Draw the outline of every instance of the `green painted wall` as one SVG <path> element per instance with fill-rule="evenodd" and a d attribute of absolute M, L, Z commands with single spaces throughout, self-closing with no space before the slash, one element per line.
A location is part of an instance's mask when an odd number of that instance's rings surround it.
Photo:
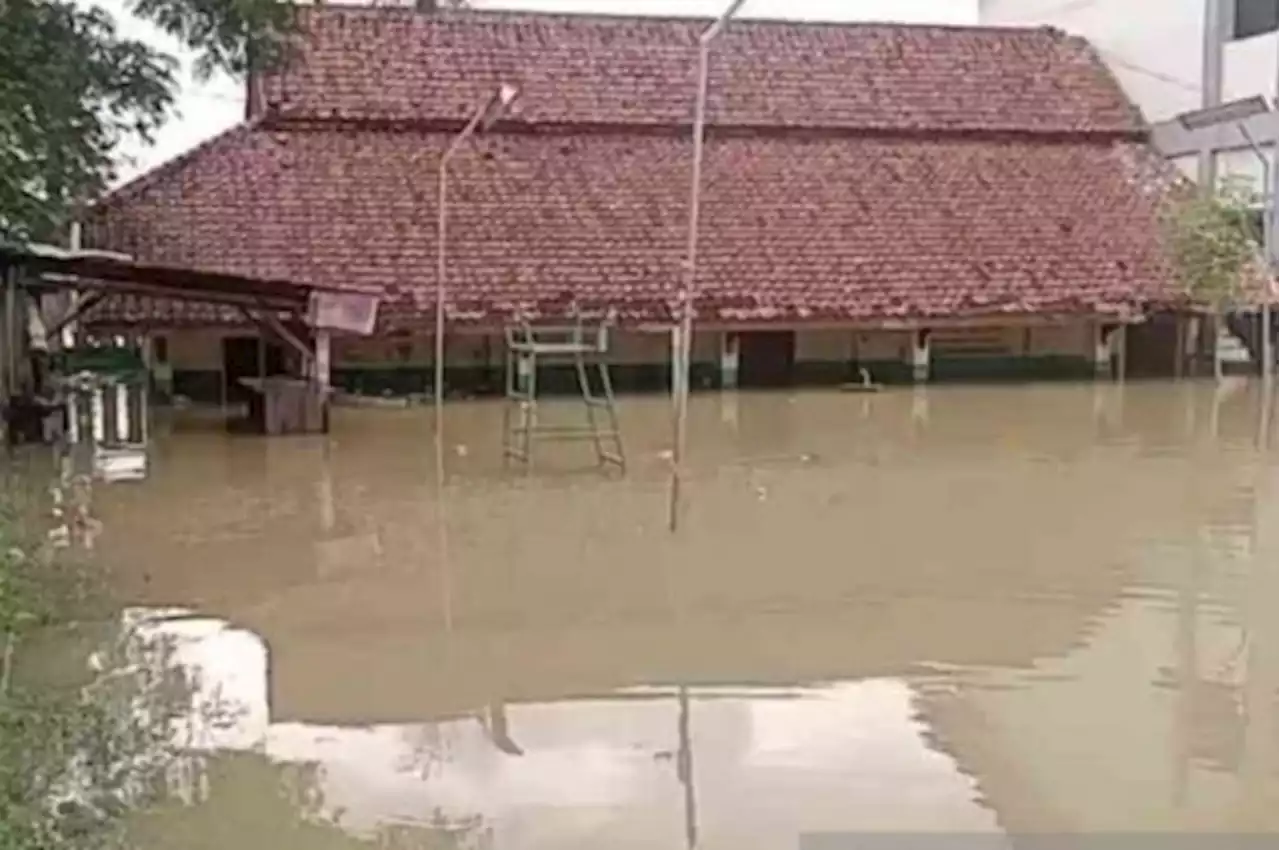
<path fill-rule="evenodd" d="M 931 362 L 930 383 L 1066 380 L 1085 380 L 1094 378 L 1094 365 L 1088 358 L 1057 355 L 1021 357 L 970 357 L 951 359 L 936 359 Z M 401 396 L 432 393 L 432 370 L 430 366 L 397 364 L 335 367 L 332 378 L 335 387 L 345 392 L 371 396 Z M 858 367 L 867 368 L 876 384 L 911 384 L 911 365 L 894 360 L 868 360 L 856 364 L 827 361 L 800 361 L 795 364 L 795 385 L 802 387 L 836 386 L 859 381 Z M 667 363 L 647 364 L 611 364 L 610 375 L 616 393 L 668 392 L 670 385 L 670 369 Z M 470 366 L 446 370 L 446 390 L 452 395 L 485 397 L 503 394 L 504 379 L 501 367 Z M 221 401 L 220 372 L 213 370 L 173 370 L 173 393 L 201 403 L 216 404 Z M 571 366 L 540 367 L 537 386 L 540 395 L 576 395 L 578 391 L 576 372 Z M 720 370 L 714 363 L 694 363 L 692 386 L 695 390 L 717 390 L 721 388 Z M 599 389 L 592 374 L 593 389 Z"/>

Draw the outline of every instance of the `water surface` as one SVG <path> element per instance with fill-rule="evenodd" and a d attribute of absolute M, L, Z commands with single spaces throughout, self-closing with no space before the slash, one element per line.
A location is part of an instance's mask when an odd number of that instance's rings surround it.
<path fill-rule="evenodd" d="M 437 478 L 428 410 L 338 410 L 329 438 L 254 439 L 182 422 L 163 430 L 149 480 L 99 488 L 97 556 L 130 604 L 189 611 L 181 656 L 239 710 L 199 745 L 216 756 L 188 800 L 140 817 L 139 834 L 154 847 L 614 848 L 789 848 L 820 832 L 1276 832 L 1277 510 L 1275 422 L 1261 420 L 1261 386 L 1242 383 L 904 389 L 870 396 L 832 393 L 695 396 L 690 413 L 691 479 L 678 535 L 667 532 L 668 399 L 627 397 L 621 402 L 629 471 L 624 479 L 592 472 L 589 446 L 549 446 L 526 474 L 503 468 L 498 403 L 449 405 L 443 485 Z"/>

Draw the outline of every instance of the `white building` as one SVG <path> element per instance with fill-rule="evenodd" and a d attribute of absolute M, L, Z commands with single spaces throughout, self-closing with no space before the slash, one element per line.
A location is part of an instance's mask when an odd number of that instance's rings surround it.
<path fill-rule="evenodd" d="M 1264 168 L 1240 131 L 1232 124 L 1189 130 L 1176 119 L 1181 114 L 1259 94 L 1273 102 L 1277 91 L 1277 0 L 980 0 L 980 18 L 985 24 L 1051 26 L 1088 38 L 1106 61 L 1120 83 L 1152 125 L 1153 139 L 1188 175 L 1204 181 L 1227 173 L 1251 178 L 1261 191 Z M 1275 162 L 1277 125 L 1274 113 L 1256 115 L 1244 122 L 1250 134 Z"/>

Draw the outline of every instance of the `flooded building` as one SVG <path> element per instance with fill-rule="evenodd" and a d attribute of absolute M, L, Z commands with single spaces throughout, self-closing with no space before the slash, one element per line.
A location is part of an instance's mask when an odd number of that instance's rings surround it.
<path fill-rule="evenodd" d="M 1049 30 L 742 21 L 733 23 L 713 49 L 696 289 L 695 388 L 846 382 L 865 372 L 880 382 L 989 377 L 1084 377 L 1118 368 L 1126 348 L 1126 328 L 1172 297 L 1160 248 L 1153 176 L 1165 165 L 1150 149 L 1141 117 L 1086 40 Z M 519 88 L 516 107 L 464 146 L 453 162 L 448 219 L 446 383 L 451 391 L 483 392 L 503 383 L 502 327 L 516 317 L 562 317 L 569 308 L 617 316 L 611 354 L 620 388 L 666 387 L 687 236 L 698 21 L 464 11 L 426 14 L 403 9 L 343 7 L 305 10 L 298 53 L 285 69 L 251 78 L 245 122 L 118 190 L 94 211 L 88 232 L 93 242 L 151 261 L 316 283 L 375 285 L 385 294 L 374 339 L 334 341 L 333 383 L 367 393 L 427 391 L 432 379 L 438 163 L 476 105 L 501 84 Z M 214 399 L 260 369 L 256 342 L 235 314 L 135 300 L 108 307 L 98 321 L 144 324 L 161 334 L 176 393 Z M 1128 358 L 1174 371 L 1174 336 L 1129 334 L 1127 348 L 1157 345 Z"/>

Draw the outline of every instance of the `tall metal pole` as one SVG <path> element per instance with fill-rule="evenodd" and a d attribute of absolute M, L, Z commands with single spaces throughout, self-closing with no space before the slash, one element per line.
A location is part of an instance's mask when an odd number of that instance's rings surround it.
<path fill-rule="evenodd" d="M 687 437 L 688 400 L 691 381 L 691 357 L 696 288 L 698 233 L 709 77 L 709 58 L 711 42 L 723 31 L 725 26 L 744 4 L 746 0 L 732 0 L 728 7 L 699 37 L 698 74 L 692 140 L 692 163 L 690 200 L 684 280 L 680 293 L 678 306 L 680 310 L 678 346 L 673 346 L 673 361 L 673 391 L 675 398 L 673 409 L 673 439 L 669 505 L 669 529 L 674 532 L 678 529 L 680 497 Z"/>
<path fill-rule="evenodd" d="M 447 637 L 451 642 L 453 621 L 444 458 L 443 402 L 445 359 L 445 318 L 446 294 L 449 163 L 453 156 L 471 136 L 513 103 L 518 92 L 515 88 L 503 85 L 483 103 L 479 104 L 468 122 L 446 148 L 439 162 L 437 180 L 437 250 L 434 337 L 433 390 L 434 424 L 434 462 L 436 477 L 437 562 L 441 580 L 440 592 L 443 624 Z M 446 659 L 452 659 L 451 643 L 447 643 Z"/>
<path fill-rule="evenodd" d="M 435 437 L 438 458 L 442 463 L 443 451 L 443 404 L 445 353 L 445 324 L 447 248 L 449 162 L 463 144 L 483 126 L 495 119 L 513 103 L 518 93 L 514 87 L 503 85 L 477 106 L 468 122 L 451 142 L 439 160 L 437 191 L 437 254 L 434 333 L 433 396 Z"/>
<path fill-rule="evenodd" d="M 448 219 L 447 214 L 448 160 L 454 149 L 452 145 L 441 158 L 438 175 L 437 198 L 437 257 L 434 328 L 433 397 L 434 427 L 437 453 L 441 453 L 443 446 L 443 393 L 445 342 L 445 320 L 447 251 L 446 244 Z"/>

